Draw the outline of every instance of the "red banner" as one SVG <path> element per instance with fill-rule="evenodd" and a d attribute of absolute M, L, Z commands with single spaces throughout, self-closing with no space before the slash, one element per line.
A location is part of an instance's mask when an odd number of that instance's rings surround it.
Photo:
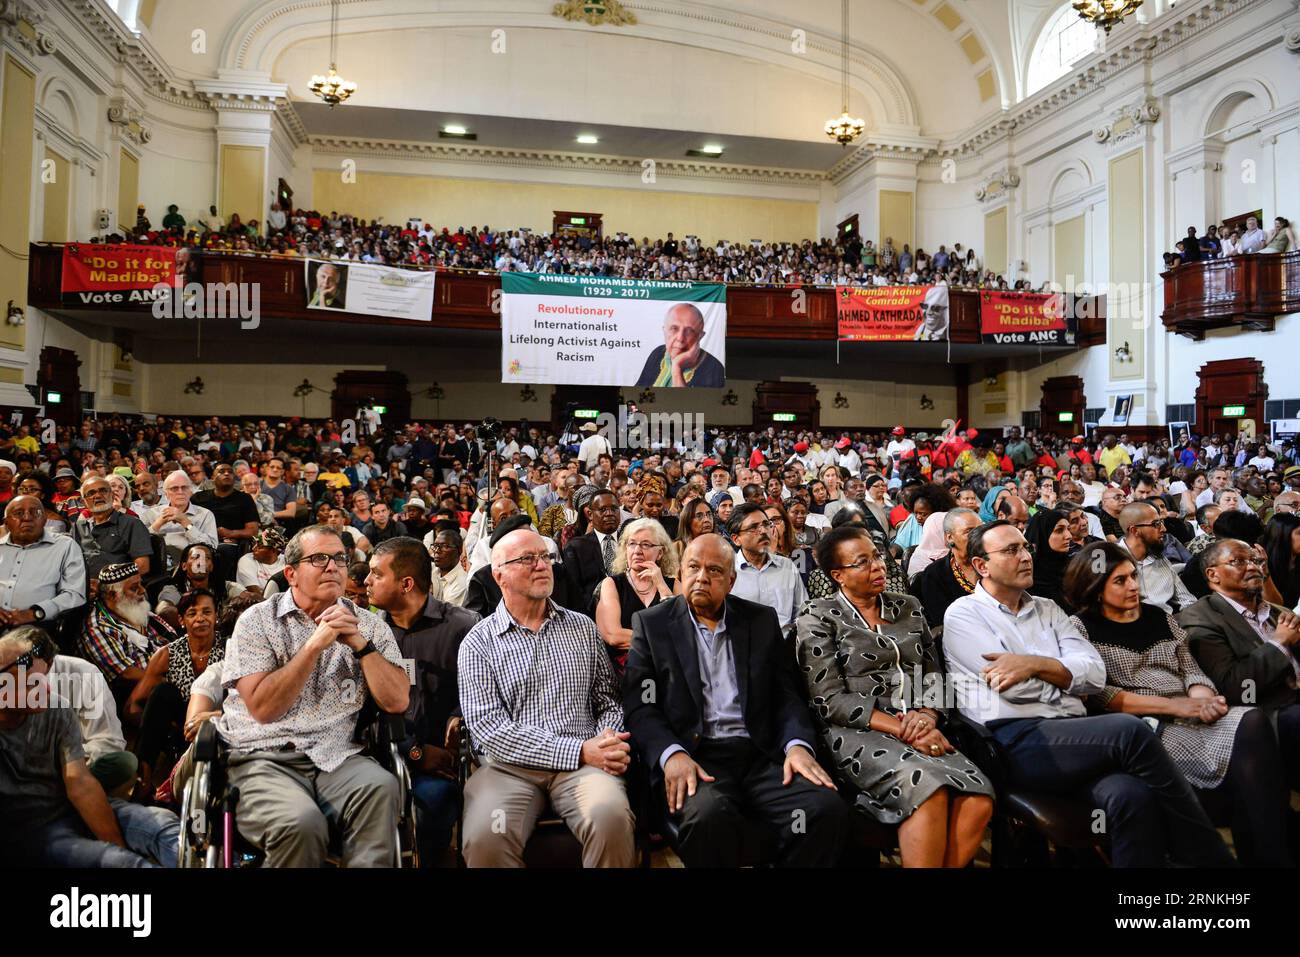
<path fill-rule="evenodd" d="M 838 336 L 841 341 L 946 341 L 949 333 L 948 289 L 945 285 L 933 286 L 836 286 Z"/>
<path fill-rule="evenodd" d="M 131 291 L 148 290 L 161 283 L 171 285 L 175 274 L 176 249 L 169 247 L 134 245 L 71 244 L 64 246 L 62 266 L 62 292 L 65 296 L 71 293 L 122 293 Z"/>
<path fill-rule="evenodd" d="M 1015 344 L 1064 345 L 1073 343 L 1073 334 L 1068 330 L 1064 312 L 1064 297 L 1056 294 L 1012 292 L 985 290 L 980 292 L 981 338 L 984 343 Z"/>

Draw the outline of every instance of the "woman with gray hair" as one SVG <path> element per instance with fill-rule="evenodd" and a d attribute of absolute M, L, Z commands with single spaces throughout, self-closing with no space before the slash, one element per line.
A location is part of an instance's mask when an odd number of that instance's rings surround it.
<path fill-rule="evenodd" d="M 635 613 L 672 597 L 680 591 L 675 578 L 679 565 L 678 555 L 661 523 L 655 519 L 643 518 L 627 523 L 620 536 L 610 574 L 599 585 L 595 617 L 598 631 L 607 644 L 617 672 L 621 675 L 632 639 L 632 618 Z"/>

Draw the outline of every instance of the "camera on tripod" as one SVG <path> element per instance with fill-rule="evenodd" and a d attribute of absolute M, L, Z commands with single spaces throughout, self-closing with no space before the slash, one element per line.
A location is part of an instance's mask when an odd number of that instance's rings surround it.
<path fill-rule="evenodd" d="M 494 417 L 487 417 L 480 422 L 476 429 L 476 435 L 482 442 L 495 444 L 503 433 L 503 423 Z"/>

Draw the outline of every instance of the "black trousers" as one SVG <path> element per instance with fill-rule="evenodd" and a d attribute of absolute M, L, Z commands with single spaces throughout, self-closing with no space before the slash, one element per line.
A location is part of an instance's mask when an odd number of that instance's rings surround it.
<path fill-rule="evenodd" d="M 736 867 L 741 864 L 746 818 L 768 828 L 777 843 L 779 864 L 786 867 L 832 867 L 838 862 L 848 833 L 849 808 L 834 790 L 816 785 L 797 775 L 788 787 L 782 784 L 783 770 L 745 738 L 705 739 L 691 757 L 717 780 L 699 783 L 695 796 L 687 798 L 679 816 L 679 853 L 687 867 Z"/>
<path fill-rule="evenodd" d="M 1025 789 L 1085 798 L 1092 803 L 1094 824 L 1110 837 L 1112 864 L 1117 867 L 1162 867 L 1171 862 L 1200 867 L 1233 866 L 1234 860 L 1184 777 L 1174 764 L 1150 727 L 1134 715 L 1109 714 L 1098 716 L 1046 719 L 1035 718 L 994 721 L 987 726 L 1006 751 L 1012 785 Z"/>
<path fill-rule="evenodd" d="M 136 756 L 140 761 L 149 765 L 151 769 L 163 768 L 168 771 L 184 750 L 185 744 L 180 728 L 183 723 L 188 703 L 176 686 L 167 681 L 161 681 L 151 692 L 146 702 L 141 718 L 139 735 L 136 745 Z"/>
<path fill-rule="evenodd" d="M 1197 792 L 1206 806 L 1229 807 L 1234 847 L 1239 863 L 1251 867 L 1292 867 L 1287 834 L 1290 795 L 1284 763 L 1268 712 L 1254 707 L 1240 721 L 1233 741 L 1232 752 L 1225 778 L 1217 789 Z"/>

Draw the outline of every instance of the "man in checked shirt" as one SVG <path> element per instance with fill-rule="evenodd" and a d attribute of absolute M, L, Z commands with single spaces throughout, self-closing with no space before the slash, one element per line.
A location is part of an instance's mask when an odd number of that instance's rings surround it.
<path fill-rule="evenodd" d="M 469 867 L 517 867 L 546 797 L 582 844 L 585 867 L 632 867 L 635 861 L 634 826 L 623 777 L 630 759 L 617 680 L 604 643 L 590 618 L 550 601 L 554 581 L 551 557 L 540 535 L 526 527 L 505 535 L 491 550 L 492 573 L 504 596 L 495 613 L 476 624 L 462 641 L 458 659 L 461 707 L 474 749 L 484 764 L 467 781 L 464 798 L 464 854 Z"/>

